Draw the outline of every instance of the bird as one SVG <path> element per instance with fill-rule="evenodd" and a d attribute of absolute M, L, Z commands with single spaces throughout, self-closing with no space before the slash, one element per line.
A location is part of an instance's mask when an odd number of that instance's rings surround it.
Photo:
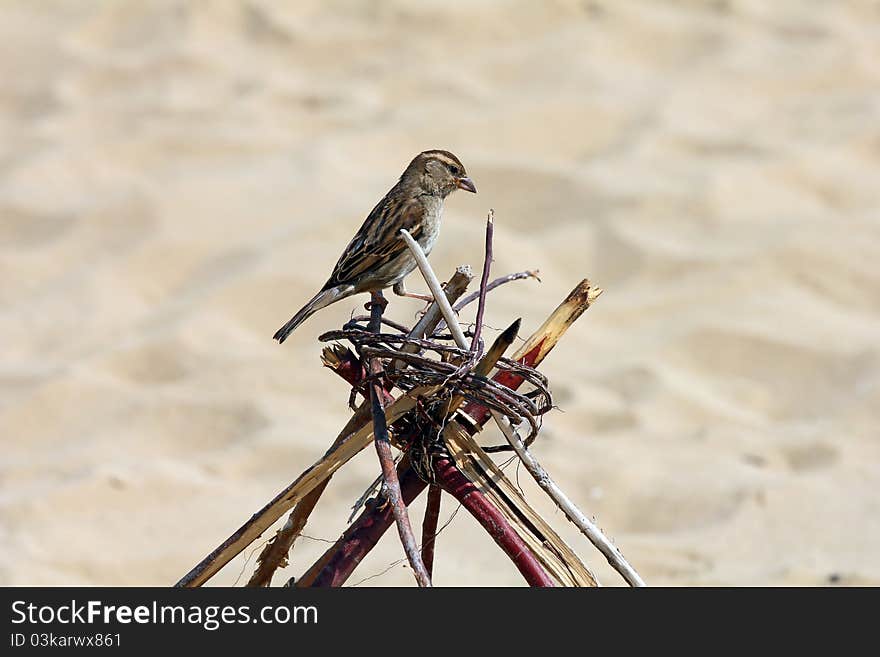
<path fill-rule="evenodd" d="M 435 149 L 424 151 L 415 156 L 403 172 L 398 181 L 375 206 L 344 250 L 326 283 L 294 316 L 275 333 L 274 339 L 281 343 L 301 324 L 315 312 L 345 298 L 364 292 L 376 293 L 390 287 L 396 295 L 428 300 L 432 297 L 407 292 L 403 280 L 418 265 L 399 232 L 405 228 L 428 254 L 432 251 L 439 234 L 444 201 L 457 188 L 476 194 L 476 187 L 458 157 L 446 150 Z"/>

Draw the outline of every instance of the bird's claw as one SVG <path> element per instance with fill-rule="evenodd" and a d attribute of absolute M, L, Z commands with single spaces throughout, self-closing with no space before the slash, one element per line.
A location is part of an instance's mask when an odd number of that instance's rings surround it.
<path fill-rule="evenodd" d="M 426 300 L 425 306 L 420 310 L 415 312 L 415 317 L 421 319 L 428 311 L 434 302 L 433 296 L 430 300 Z"/>

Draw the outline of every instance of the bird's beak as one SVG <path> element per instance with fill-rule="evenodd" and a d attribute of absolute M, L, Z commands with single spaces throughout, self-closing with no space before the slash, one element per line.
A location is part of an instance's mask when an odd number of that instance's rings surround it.
<path fill-rule="evenodd" d="M 472 180 L 468 177 L 464 177 L 457 180 L 457 187 L 464 190 L 468 191 L 472 193 L 477 193 L 477 190 Z"/>

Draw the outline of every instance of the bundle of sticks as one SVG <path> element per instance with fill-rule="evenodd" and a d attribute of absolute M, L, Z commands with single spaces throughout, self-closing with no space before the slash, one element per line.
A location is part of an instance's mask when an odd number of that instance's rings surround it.
<path fill-rule="evenodd" d="M 631 586 L 644 586 L 642 579 L 611 542 L 557 486 L 528 448 L 540 433 L 541 416 L 553 407 L 548 380 L 536 369 L 572 324 L 603 292 L 584 279 L 512 355 L 505 357 L 521 329 L 518 318 L 486 348 L 481 334 L 487 293 L 506 282 L 536 276 L 534 272 L 521 272 L 490 281 L 494 219 L 490 211 L 486 228 L 485 255 L 478 292 L 463 296 L 473 276 L 469 267 L 459 267 L 445 285 L 441 285 L 418 244 L 401 230 L 434 299 L 412 329 L 382 317 L 386 303 L 380 292 L 372 295 L 369 316 L 355 317 L 340 330 L 323 334 L 319 340 L 332 343 L 322 351 L 323 364 L 350 383 L 353 415 L 325 454 L 176 583 L 181 587 L 201 586 L 289 511 L 289 517 L 261 552 L 248 586 L 269 586 L 276 571 L 288 565 L 289 554 L 334 473 L 372 442 L 380 459 L 381 475 L 354 507 L 361 512 L 338 539 L 304 574 L 288 581 L 289 586 L 342 586 L 384 533 L 394 523 L 418 586 L 430 586 L 442 494 L 451 495 L 475 518 L 510 559 L 530 586 L 599 586 L 594 573 L 533 508 L 490 456 L 491 452 L 512 451 L 541 487 Z M 428 496 L 420 544 L 415 539 L 406 507 L 427 488 Z M 474 438 L 490 420 L 498 425 L 507 445 L 482 447 Z M 463 331 L 456 313 L 475 300 L 478 304 L 473 331 Z M 400 453 L 395 463 L 393 447 Z"/>

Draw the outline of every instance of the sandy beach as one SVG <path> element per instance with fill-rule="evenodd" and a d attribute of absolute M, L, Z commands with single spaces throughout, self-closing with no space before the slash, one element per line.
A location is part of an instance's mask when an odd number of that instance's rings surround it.
<path fill-rule="evenodd" d="M 534 453 L 563 488 L 609 534 L 650 585 L 880 585 L 880 10 L 876 2 L 494 2 L 311 2 L 9 1 L 0 11 L 0 585 L 171 585 L 322 453 L 348 418 L 348 385 L 320 366 L 318 336 L 362 309 L 366 296 L 340 302 L 313 317 L 280 346 L 270 337 L 324 282 L 347 241 L 415 154 L 431 147 L 451 150 L 463 160 L 480 193 L 452 195 L 431 263 L 442 276 L 461 264 L 481 267 L 484 216 L 496 210 L 494 274 L 539 268 L 542 280 L 513 283 L 490 294 L 485 322 L 497 330 L 520 316 L 527 336 L 583 277 L 606 290 L 543 364 L 560 409 L 548 415 Z M 523 585 L 522 578 L 469 516 L 444 499 L 434 577 L 436 585 Z M 379 472 L 374 451 L 366 450 L 334 479 L 276 584 L 303 572 L 344 529 L 352 504 Z M 358 568 L 348 585 L 414 585 L 393 530 Z M 527 496 L 608 586 L 622 581 L 520 470 L 518 478 Z M 255 555 L 250 549 L 210 582 L 246 582 Z M 388 316 L 410 324 L 422 303 L 392 297 Z M 425 285 L 414 274 L 406 285 L 421 292 Z M 418 527 L 424 499 L 411 508 Z"/>

